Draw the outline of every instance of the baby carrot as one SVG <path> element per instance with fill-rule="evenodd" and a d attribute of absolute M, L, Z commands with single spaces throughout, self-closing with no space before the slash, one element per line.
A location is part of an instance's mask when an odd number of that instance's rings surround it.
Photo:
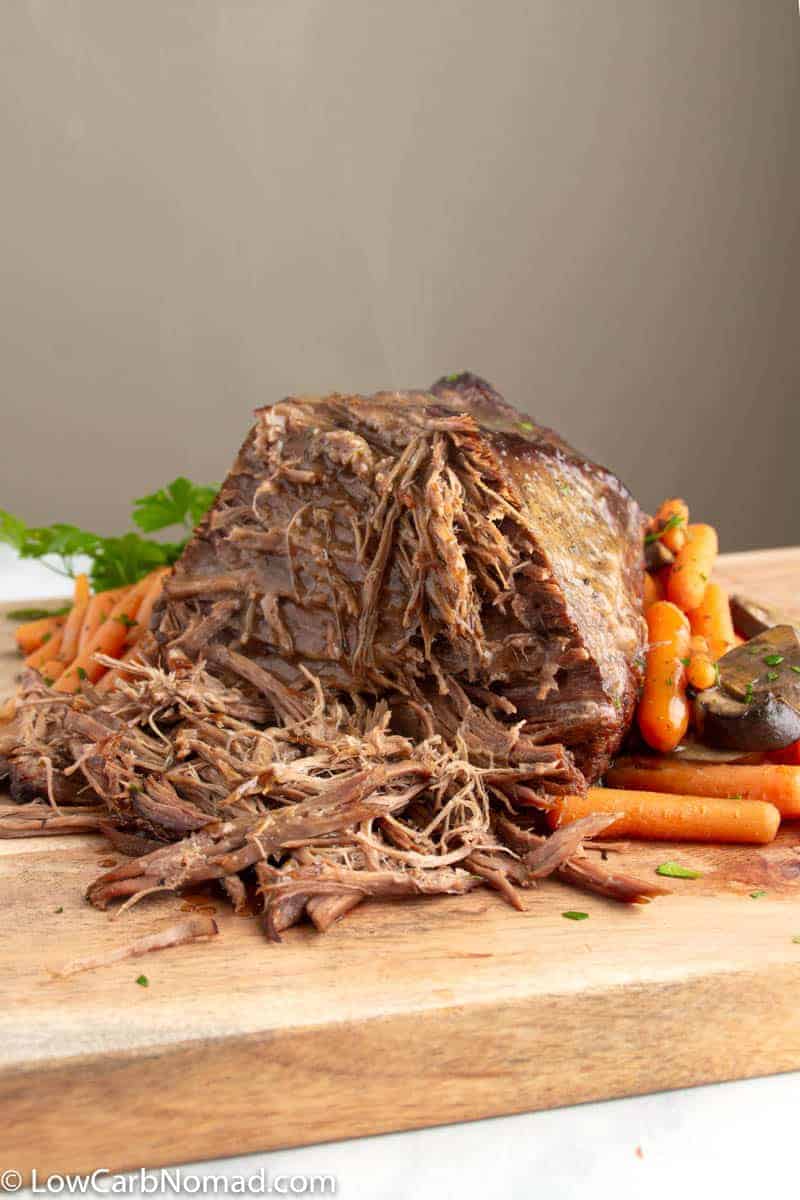
<path fill-rule="evenodd" d="M 688 614 L 692 632 L 706 638 L 711 657 L 716 661 L 735 645 L 735 636 L 728 593 L 719 583 L 709 582 L 706 586 L 702 599 L 697 608 L 691 610 Z"/>
<path fill-rule="evenodd" d="M 679 794 L 690 793 L 696 796 L 723 798 L 738 798 L 772 803 L 786 819 L 800 817 L 800 766 L 772 764 L 750 765 L 711 764 L 636 758 L 619 760 L 607 774 L 606 779 L 611 787 Z"/>
<path fill-rule="evenodd" d="M 125 589 L 125 593 L 110 610 L 105 621 L 97 627 L 95 632 L 55 684 L 55 691 L 72 693 L 80 690 L 83 681 L 96 682 L 107 669 L 95 660 L 94 654 L 101 653 L 114 658 L 122 651 L 130 624 L 135 618 L 147 586 L 147 581 L 143 580 L 132 588 Z"/>
<path fill-rule="evenodd" d="M 127 641 L 128 645 L 133 645 L 144 632 L 148 629 L 154 606 L 161 592 L 164 579 L 170 573 L 170 568 L 160 568 L 148 574 L 142 582 L 147 582 L 148 586 L 143 596 L 138 612 L 136 625 L 130 630 Z"/>
<path fill-rule="evenodd" d="M 40 647 L 25 658 L 25 666 L 31 668 L 39 670 L 44 662 L 52 658 L 58 657 L 63 635 L 62 630 L 58 628 L 55 632 L 45 634 Z"/>
<path fill-rule="evenodd" d="M 686 673 L 685 660 L 688 655 L 690 636 L 688 620 L 676 606 L 668 601 L 657 601 L 646 612 L 649 640 L 644 687 L 637 711 L 637 719 L 642 736 L 651 747 L 662 752 L 668 752 L 674 749 L 686 732 L 689 718 L 689 707 L 686 695 Z"/>
<path fill-rule="evenodd" d="M 58 679 L 65 669 L 65 663 L 58 659 L 52 659 L 43 663 L 40 669 L 40 674 L 49 687 Z"/>
<path fill-rule="evenodd" d="M 659 539 L 666 548 L 676 555 L 681 550 L 686 541 L 686 530 L 689 518 L 689 509 L 685 502 L 678 498 L 672 498 L 664 501 L 659 508 L 653 522 L 655 533 L 661 531 Z"/>
<path fill-rule="evenodd" d="M 129 586 L 97 593 L 89 599 L 80 631 L 77 649 L 78 654 L 82 653 L 99 628 L 108 617 L 118 599 L 126 595 L 130 590 Z"/>
<path fill-rule="evenodd" d="M 15 632 L 15 638 L 20 651 L 26 655 L 30 655 L 40 648 L 45 642 L 45 638 L 52 635 L 64 626 L 66 618 L 62 616 L 57 617 L 45 617 L 20 625 Z"/>
<path fill-rule="evenodd" d="M 83 573 L 79 573 L 75 578 L 74 585 L 73 606 L 76 606 L 87 603 L 90 597 L 90 592 L 89 581 L 87 575 Z"/>
<path fill-rule="evenodd" d="M 717 681 L 717 671 L 715 663 L 709 652 L 708 643 L 703 636 L 694 636 L 691 640 L 687 677 L 688 683 L 698 691 L 713 687 Z"/>
<path fill-rule="evenodd" d="M 646 612 L 651 605 L 663 598 L 663 588 L 658 578 L 649 572 L 645 572 L 644 581 L 644 611 Z"/>
<path fill-rule="evenodd" d="M 704 524 L 692 524 L 687 527 L 685 544 L 678 553 L 669 571 L 667 586 L 667 598 L 685 612 L 689 612 L 701 603 L 708 582 L 710 578 L 718 550 L 718 540 L 716 531 L 712 526 Z"/>
<path fill-rule="evenodd" d="M 593 813 L 619 814 L 617 819 L 603 831 L 602 837 L 628 837 L 655 840 L 756 844 L 765 844 L 775 839 L 780 823 L 780 813 L 773 804 L 754 800 L 666 794 L 647 791 L 632 791 L 609 788 L 589 788 L 586 795 L 560 797 L 547 815 L 553 829 Z"/>

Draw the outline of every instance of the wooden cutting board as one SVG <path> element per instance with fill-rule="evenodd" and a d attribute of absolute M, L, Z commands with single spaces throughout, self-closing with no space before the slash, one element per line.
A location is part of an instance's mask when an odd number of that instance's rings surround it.
<path fill-rule="evenodd" d="M 278 946 L 265 941 L 256 918 L 237 918 L 213 898 L 221 933 L 213 943 L 176 948 L 63 980 L 52 981 L 47 969 L 165 927 L 181 908 L 176 898 L 152 897 L 115 922 L 82 901 L 83 889 L 112 855 L 100 837 L 0 841 L 0 1165 L 47 1173 L 154 1166 L 778 1072 L 800 1068 L 800 917 L 800 828 L 794 827 L 767 849 L 641 846 L 625 856 L 624 868 L 650 875 L 659 863 L 673 857 L 704 872 L 700 881 L 673 881 L 674 894 L 645 907 L 622 907 L 548 882 L 526 897 L 527 912 L 516 913 L 489 891 L 395 905 L 366 903 L 324 937 L 298 927 Z M 730 556 L 722 561 L 719 576 L 766 600 L 800 609 L 800 548 Z M 3 623 L 0 694 L 19 667 Z M 565 921 L 562 912 L 576 907 L 591 914 L 585 922 Z M 135 983 L 143 971 L 150 986 Z"/>

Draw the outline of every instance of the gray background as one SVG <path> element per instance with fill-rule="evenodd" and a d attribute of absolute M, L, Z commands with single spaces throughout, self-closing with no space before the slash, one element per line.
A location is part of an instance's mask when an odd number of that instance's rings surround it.
<path fill-rule="evenodd" d="M 6 0 L 0 8 L 0 351 L 3 415 L 1 503 L 31 520 L 73 520 L 111 532 L 125 526 L 130 498 L 182 471 L 204 482 L 222 476 L 257 404 L 297 391 L 425 385 L 441 372 L 469 366 L 490 378 L 513 401 L 619 472 L 648 507 L 667 494 L 684 494 L 698 516 L 718 523 L 725 548 L 800 542 L 800 155 L 800 23 L 796 0 L 435 0 L 260 0 L 256 3 L 203 0 Z"/>

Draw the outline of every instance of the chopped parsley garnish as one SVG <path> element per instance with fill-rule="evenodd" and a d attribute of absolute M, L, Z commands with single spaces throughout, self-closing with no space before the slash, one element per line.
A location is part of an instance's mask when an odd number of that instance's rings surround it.
<path fill-rule="evenodd" d="M 684 667 L 688 667 L 690 664 L 690 658 L 688 657 L 684 657 L 680 659 L 680 661 Z"/>
<path fill-rule="evenodd" d="M 45 685 L 49 687 L 53 685 L 54 681 L 51 677 L 47 676 L 43 676 L 43 681 Z"/>
<path fill-rule="evenodd" d="M 645 545 L 649 545 L 662 539 L 664 535 L 671 530 L 676 528 L 684 522 L 683 516 L 676 513 L 670 517 L 660 530 L 655 530 L 645 535 Z"/>
<path fill-rule="evenodd" d="M 114 619 L 126 628 L 129 629 L 133 627 L 137 624 L 136 620 L 131 619 L 128 615 L 123 613 Z"/>
<path fill-rule="evenodd" d="M 785 660 L 783 655 L 776 653 L 772 653 L 764 656 L 763 662 L 768 666 L 774 667 L 780 664 Z"/>
<path fill-rule="evenodd" d="M 527 421 L 523 421 L 518 424 L 519 429 L 525 432 L 533 432 L 535 427 L 531 422 Z"/>
<path fill-rule="evenodd" d="M 775 682 L 779 677 L 779 672 L 775 671 L 769 671 L 766 676 L 767 682 Z"/>
<path fill-rule="evenodd" d="M 52 637 L 52 633 L 48 631 L 43 635 L 42 640 L 42 644 L 46 644 Z"/>
<path fill-rule="evenodd" d="M 800 674 L 800 666 L 799 666 L 792 664 L 791 666 L 790 664 L 790 669 L 794 672 L 798 674 Z"/>
<path fill-rule="evenodd" d="M 751 899 L 759 899 L 767 895 L 767 892 L 764 890 L 757 890 L 749 894 Z"/>
<path fill-rule="evenodd" d="M 142 974 L 136 979 L 136 983 L 140 986 L 145 987 L 149 987 L 149 981 L 148 977 Z"/>
<path fill-rule="evenodd" d="M 563 917 L 569 920 L 576 921 L 581 921 L 589 918 L 589 914 L 581 911 L 570 910 L 562 913 Z"/>
<path fill-rule="evenodd" d="M 753 683 L 751 680 L 747 685 L 745 692 L 744 698 L 744 702 L 749 705 L 753 702 L 754 694 L 753 687 Z"/>
<path fill-rule="evenodd" d="M 656 873 L 661 876 L 672 878 L 685 879 L 697 879 L 702 877 L 702 873 L 683 866 L 675 862 L 669 861 L 662 864 L 656 868 Z"/>
<path fill-rule="evenodd" d="M 75 669 L 79 678 L 79 679 L 83 681 L 87 679 L 87 672 L 83 667 L 79 666 Z"/>

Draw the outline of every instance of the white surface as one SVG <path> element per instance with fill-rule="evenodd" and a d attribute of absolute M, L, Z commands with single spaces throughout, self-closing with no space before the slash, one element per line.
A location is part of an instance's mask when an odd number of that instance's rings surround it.
<path fill-rule="evenodd" d="M 226 1178 L 247 1177 L 263 1168 L 269 1176 L 331 1174 L 338 1182 L 336 1196 L 349 1200 L 470 1200 L 501 1195 L 505 1200 L 556 1200 L 587 1197 L 593 1200 L 691 1200 L 696 1196 L 724 1195 L 729 1200 L 767 1195 L 797 1177 L 796 1131 L 800 1112 L 800 1073 L 779 1076 L 432 1129 L 196 1164 L 183 1168 L 187 1174 Z M 6 547 L 0 547 L 0 601 L 64 596 L 65 581 L 35 563 L 19 563 Z"/>

